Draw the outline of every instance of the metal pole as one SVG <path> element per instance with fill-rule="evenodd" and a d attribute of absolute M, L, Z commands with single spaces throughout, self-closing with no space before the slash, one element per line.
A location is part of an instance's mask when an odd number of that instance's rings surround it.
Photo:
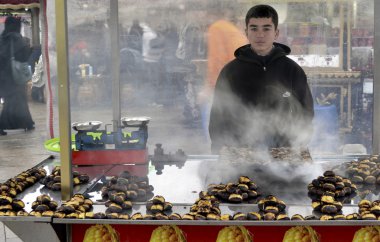
<path fill-rule="evenodd" d="M 39 17 L 40 9 L 38 8 L 33 8 L 31 9 L 32 23 L 32 45 L 33 47 L 37 46 L 41 44 L 40 37 Z"/>
<path fill-rule="evenodd" d="M 376 47 L 380 44 L 380 15 L 375 13 L 377 13 L 380 11 L 380 1 L 374 1 L 374 42 L 373 47 L 374 45 L 374 66 L 373 68 L 374 72 L 373 89 L 373 99 L 374 97 L 373 106 L 373 138 L 372 143 L 373 141 L 372 154 L 379 154 L 380 150 L 380 92 L 380 48 Z"/>
<path fill-rule="evenodd" d="M 110 0 L 110 20 L 109 24 L 110 28 L 111 48 L 112 68 L 112 78 L 113 84 L 112 88 L 113 106 L 113 132 L 117 132 L 120 126 L 121 121 L 120 112 L 121 114 L 120 101 L 120 59 L 119 36 L 119 25 L 118 4 L 118 0 Z"/>
<path fill-rule="evenodd" d="M 67 36 L 67 5 L 65 0 L 55 0 L 56 26 L 56 38 L 57 60 L 58 94 L 59 123 L 60 143 L 61 177 L 61 192 L 62 200 L 68 200 L 71 198 L 73 189 L 72 182 L 71 152 L 71 126 L 69 90 L 69 84 L 68 53 L 67 45 L 68 41 Z"/>

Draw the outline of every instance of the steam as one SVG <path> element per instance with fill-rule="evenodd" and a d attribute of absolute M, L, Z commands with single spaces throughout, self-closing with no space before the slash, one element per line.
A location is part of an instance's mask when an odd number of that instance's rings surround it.
<path fill-rule="evenodd" d="M 201 169 L 199 170 L 200 176 L 204 182 L 203 186 L 205 190 L 209 184 L 217 184 L 221 183 L 226 184 L 230 182 L 237 182 L 239 176 L 247 176 L 257 184 L 263 196 L 271 194 L 276 196 L 288 203 L 295 203 L 308 202 L 310 201 L 307 196 L 307 185 L 314 179 L 323 174 L 323 166 L 319 163 L 296 161 L 291 162 L 289 161 L 274 160 L 270 158 L 268 153 L 263 154 L 258 154 L 255 160 L 245 160 L 245 162 L 238 158 L 237 157 L 238 162 L 223 160 L 219 160 L 216 162 L 205 162 Z"/>
<path fill-rule="evenodd" d="M 246 146 L 255 148 L 290 147 L 306 147 L 311 137 L 312 131 L 312 122 L 309 110 L 302 107 L 299 101 L 295 98 L 293 93 L 279 83 L 267 86 L 260 94 L 251 94 L 251 101 L 242 100 L 242 97 L 234 95 L 228 86 L 221 87 L 221 92 L 216 95 L 214 99 L 210 132 L 213 142 L 221 143 L 227 146 L 233 146 L 242 147 Z M 248 94 L 241 94 L 246 96 Z"/>
<path fill-rule="evenodd" d="M 214 98 L 214 116 L 212 121 L 224 126 L 218 134 L 217 129 L 211 129 L 213 141 L 222 142 L 227 148 L 221 149 L 218 162 L 206 164 L 199 173 L 204 177 L 205 185 L 215 183 L 221 183 L 236 182 L 239 176 L 248 176 L 259 185 L 263 194 L 273 194 L 288 202 L 298 202 L 302 199 L 307 198 L 307 184 L 323 173 L 323 168 L 300 154 L 306 149 L 312 133 L 312 123 L 310 117 L 295 97 L 292 92 L 279 84 L 268 86 L 258 99 L 261 103 L 255 106 L 249 106 L 241 98 L 232 94 L 228 87 L 222 87 L 222 92 Z M 288 147 L 289 155 L 275 159 L 269 150 L 274 147 Z M 226 124 L 220 120 L 224 118 L 230 119 L 230 123 Z M 230 132 L 223 133 L 226 127 Z M 214 171 L 205 173 L 204 171 Z"/>

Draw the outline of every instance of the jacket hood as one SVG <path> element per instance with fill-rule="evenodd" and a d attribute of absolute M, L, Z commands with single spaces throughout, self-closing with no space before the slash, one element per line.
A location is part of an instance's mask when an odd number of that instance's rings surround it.
<path fill-rule="evenodd" d="M 262 62 L 259 60 L 263 58 L 263 57 L 258 55 L 251 49 L 251 45 L 247 44 L 237 49 L 234 54 L 237 59 L 244 61 L 257 63 L 258 62 Z M 290 54 L 291 50 L 289 47 L 283 44 L 277 43 L 273 43 L 274 47 L 268 55 L 264 57 L 266 59 L 266 62 L 270 62 L 274 60 L 287 55 Z"/>

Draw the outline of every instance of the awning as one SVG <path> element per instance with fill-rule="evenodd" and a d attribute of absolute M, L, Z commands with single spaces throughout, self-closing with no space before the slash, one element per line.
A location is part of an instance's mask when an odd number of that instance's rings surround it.
<path fill-rule="evenodd" d="M 26 8 L 39 8 L 40 6 L 40 0 L 0 0 L 0 9 L 14 9 L 14 10 Z"/>

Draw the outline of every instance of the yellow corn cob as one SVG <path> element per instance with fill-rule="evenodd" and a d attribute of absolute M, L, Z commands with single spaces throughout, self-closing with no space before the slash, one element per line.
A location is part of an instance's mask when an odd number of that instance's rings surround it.
<path fill-rule="evenodd" d="M 152 233 L 150 240 L 150 242 L 186 242 L 186 239 L 182 230 L 177 227 L 178 226 L 172 225 L 164 225 L 156 228 Z"/>
<path fill-rule="evenodd" d="M 380 226 L 368 226 L 360 229 L 356 232 L 352 241 L 353 242 L 380 242 Z"/>
<path fill-rule="evenodd" d="M 109 225 L 94 225 L 87 229 L 84 237 L 83 242 L 120 242 L 119 237 L 116 231 Z"/>
<path fill-rule="evenodd" d="M 252 242 L 253 240 L 251 235 L 247 229 L 245 227 L 241 226 L 228 226 L 219 231 L 218 236 L 216 242 Z"/>
<path fill-rule="evenodd" d="M 283 242 L 319 242 L 319 238 L 317 233 L 309 226 L 295 226 L 297 227 L 293 227 L 286 231 L 285 236 L 284 234 Z"/>

